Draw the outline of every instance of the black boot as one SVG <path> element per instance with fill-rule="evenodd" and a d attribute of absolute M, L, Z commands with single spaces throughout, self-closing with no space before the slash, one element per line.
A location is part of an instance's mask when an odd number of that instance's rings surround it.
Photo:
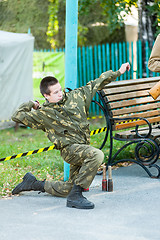
<path fill-rule="evenodd" d="M 38 181 L 34 175 L 32 173 L 28 172 L 28 174 L 27 172 L 23 178 L 23 181 L 14 188 L 12 192 L 13 196 L 14 194 L 18 194 L 23 191 L 29 191 L 33 190 L 36 191 L 45 192 L 44 188 L 45 180 L 43 181 Z"/>
<path fill-rule="evenodd" d="M 94 204 L 86 199 L 82 194 L 82 192 L 83 188 L 80 186 L 74 184 L 73 188 L 72 189 L 67 198 L 67 207 L 82 209 L 92 209 L 94 208 Z"/>

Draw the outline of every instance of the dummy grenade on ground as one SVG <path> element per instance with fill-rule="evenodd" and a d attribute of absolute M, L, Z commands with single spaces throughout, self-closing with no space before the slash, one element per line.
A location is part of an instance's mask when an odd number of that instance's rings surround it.
<path fill-rule="evenodd" d="M 112 167 L 110 166 L 108 166 L 108 192 L 112 192 L 113 190 L 113 186 L 112 173 Z"/>
<path fill-rule="evenodd" d="M 103 165 L 103 173 L 102 186 L 102 191 L 107 191 L 107 185 L 106 172 L 106 165 Z"/>

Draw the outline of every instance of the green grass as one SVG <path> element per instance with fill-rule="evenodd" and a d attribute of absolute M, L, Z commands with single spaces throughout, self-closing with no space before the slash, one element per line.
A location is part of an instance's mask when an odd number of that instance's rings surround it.
<path fill-rule="evenodd" d="M 36 73 L 41 73 L 42 76 L 50 75 L 54 75 L 59 81 L 62 87 L 64 88 L 64 75 L 65 71 L 64 62 L 64 52 L 34 52 L 33 57 L 33 71 L 36 75 Z M 43 64 L 45 64 L 45 66 L 43 69 Z"/>
<path fill-rule="evenodd" d="M 45 178 L 49 180 L 63 179 L 63 161 L 60 155 L 60 151 L 52 150 L 50 151 L 23 157 L 11 160 L 8 160 L 4 162 L 0 162 L 0 196 L 10 195 L 13 188 L 16 184 L 20 182 L 25 173 L 30 171 L 34 174 L 41 180 Z M 43 132 L 36 130 L 25 128 L 19 128 L 16 133 L 12 127 L 11 129 L 1 130 L 0 140 L 1 142 L 0 150 L 1 154 L 0 156 L 1 158 L 28 151 L 37 149 L 48 146 L 53 145 L 47 138 Z"/>
<path fill-rule="evenodd" d="M 42 79 L 40 78 L 35 78 L 33 81 L 33 92 L 34 100 L 39 100 L 39 101 L 41 105 L 44 101 L 45 103 L 45 100 L 43 96 L 41 95 L 39 87 L 40 85 L 40 83 Z"/>

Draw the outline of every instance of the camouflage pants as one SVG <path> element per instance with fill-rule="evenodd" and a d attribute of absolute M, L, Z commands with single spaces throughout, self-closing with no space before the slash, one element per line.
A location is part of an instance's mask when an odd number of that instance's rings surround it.
<path fill-rule="evenodd" d="M 65 148 L 61 151 L 61 155 L 66 162 L 70 164 L 70 175 L 69 180 L 65 182 L 63 181 L 55 181 L 51 182 L 47 181 L 45 183 L 45 191 L 55 196 L 64 197 L 68 195 L 72 188 L 74 183 L 77 185 L 79 185 L 84 188 L 88 188 L 91 184 L 97 172 L 98 168 L 101 164 L 103 162 L 104 156 L 103 152 L 100 150 L 89 145 L 81 144 L 74 144 Z"/>

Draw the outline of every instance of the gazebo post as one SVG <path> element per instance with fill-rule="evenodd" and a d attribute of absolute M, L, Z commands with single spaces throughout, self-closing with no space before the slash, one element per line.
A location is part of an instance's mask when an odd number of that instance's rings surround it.
<path fill-rule="evenodd" d="M 66 0 L 66 26 L 65 45 L 65 87 L 67 87 L 73 89 L 77 87 L 77 35 L 78 15 L 78 0 Z M 65 162 L 64 163 L 64 181 L 67 181 L 69 177 L 69 164 Z"/>

